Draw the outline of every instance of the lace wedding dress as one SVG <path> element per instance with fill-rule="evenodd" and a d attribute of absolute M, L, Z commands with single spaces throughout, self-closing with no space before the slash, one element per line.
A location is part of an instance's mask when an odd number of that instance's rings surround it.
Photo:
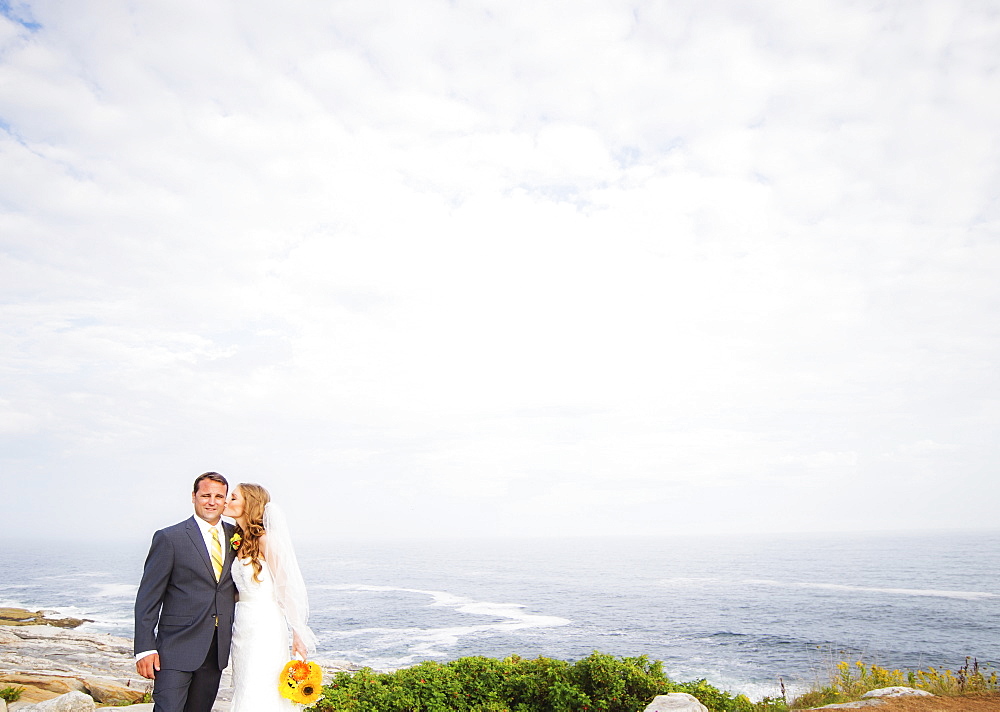
<path fill-rule="evenodd" d="M 270 503 L 265 507 L 264 524 L 267 534 L 267 549 L 258 581 L 253 578 L 253 568 L 249 559 L 233 561 L 232 575 L 239 593 L 233 628 L 231 654 L 233 689 L 231 712 L 296 712 L 299 707 L 279 694 L 278 687 L 279 674 L 290 659 L 289 632 L 290 627 L 312 654 L 315 649 L 315 637 L 306 624 L 308 609 L 305 588 L 286 529 L 278 511 Z"/>
<path fill-rule="evenodd" d="M 296 712 L 296 705 L 279 694 L 278 681 L 282 668 L 290 659 L 288 630 L 284 614 L 275 599 L 274 582 L 266 564 L 259 575 L 260 584 L 253 580 L 253 568 L 249 560 L 233 562 L 232 572 L 239 594 L 233 628 L 231 653 L 233 684 L 232 712 Z"/>

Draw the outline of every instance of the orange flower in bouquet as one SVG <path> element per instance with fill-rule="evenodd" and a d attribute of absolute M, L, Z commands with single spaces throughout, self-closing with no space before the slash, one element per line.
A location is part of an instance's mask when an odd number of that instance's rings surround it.
<path fill-rule="evenodd" d="M 279 690 L 281 695 L 294 703 L 308 705 L 317 701 L 322 693 L 322 669 L 317 663 L 295 660 L 291 660 L 284 667 L 279 677 Z"/>

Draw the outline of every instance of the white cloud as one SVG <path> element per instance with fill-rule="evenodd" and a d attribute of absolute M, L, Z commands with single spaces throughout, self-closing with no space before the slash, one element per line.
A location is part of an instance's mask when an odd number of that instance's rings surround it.
<path fill-rule="evenodd" d="M 317 488 L 304 510 L 336 505 L 340 530 L 475 532 L 555 532 L 671 530 L 656 508 L 679 500 L 705 513 L 682 517 L 677 527 L 822 528 L 870 525 L 869 511 L 848 492 L 895 493 L 907 477 L 955 482 L 941 525 L 993 526 L 983 493 L 995 488 L 997 412 L 997 128 L 997 18 L 973 7 L 770 2 L 752 7 L 725 2 L 456 4 L 427 2 L 283 7 L 225 3 L 135 7 L 35 2 L 0 15 L 0 265 L 4 472 L 45 474 L 68 485 L 60 509 L 107 490 L 125 473 L 156 484 L 149 518 L 166 519 L 196 472 L 213 467 L 295 496 L 295 482 Z M 918 525 L 939 501 L 913 494 L 909 512 L 883 519 L 889 528 Z"/>

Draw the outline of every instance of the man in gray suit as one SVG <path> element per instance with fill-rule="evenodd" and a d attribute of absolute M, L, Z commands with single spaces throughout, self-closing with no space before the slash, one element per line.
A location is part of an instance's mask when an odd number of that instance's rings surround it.
<path fill-rule="evenodd" d="M 154 712 L 210 712 L 217 694 L 222 671 L 228 665 L 236 592 L 230 570 L 234 552 L 230 542 L 235 528 L 220 521 L 228 493 L 228 481 L 218 473 L 208 471 L 195 480 L 192 498 L 195 516 L 154 533 L 136 598 L 134 641 L 137 673 L 154 681 Z"/>

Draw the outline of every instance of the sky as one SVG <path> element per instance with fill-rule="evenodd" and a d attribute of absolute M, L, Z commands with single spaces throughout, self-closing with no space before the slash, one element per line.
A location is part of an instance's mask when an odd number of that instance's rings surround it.
<path fill-rule="evenodd" d="M 997 528 L 1000 440 L 1000 6 L 988 1 L 640 0 L 236 2 L 87 0 L 0 0 L 0 488 L 5 504 L 0 536 L 142 539 L 191 513 L 190 483 L 207 469 L 266 486 L 294 518 L 297 536 L 318 540 L 435 537 L 636 536 Z"/>

